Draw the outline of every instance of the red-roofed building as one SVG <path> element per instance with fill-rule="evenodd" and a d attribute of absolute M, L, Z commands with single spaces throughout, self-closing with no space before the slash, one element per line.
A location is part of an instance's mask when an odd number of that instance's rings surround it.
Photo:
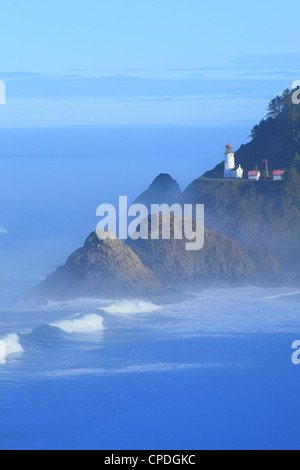
<path fill-rule="evenodd" d="M 250 180 L 259 181 L 259 180 L 261 176 L 261 175 L 260 171 L 249 171 L 248 174 L 248 179 Z"/>
<path fill-rule="evenodd" d="M 281 181 L 283 178 L 285 171 L 283 170 L 277 170 L 273 171 L 273 180 L 276 181 Z"/>

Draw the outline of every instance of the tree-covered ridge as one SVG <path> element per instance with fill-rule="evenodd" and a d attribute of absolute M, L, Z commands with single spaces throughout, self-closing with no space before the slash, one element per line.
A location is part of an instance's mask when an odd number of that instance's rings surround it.
<path fill-rule="evenodd" d="M 269 160 L 269 164 L 270 172 L 280 169 L 285 170 L 289 170 L 293 168 L 300 174 L 300 105 L 295 105 L 292 100 L 293 91 L 287 90 L 282 95 L 275 98 L 269 104 L 266 117 L 262 119 L 260 123 L 253 128 L 251 134 L 252 139 L 247 145 L 242 145 L 236 153 L 236 163 L 241 164 L 245 171 L 244 175 L 247 176 L 248 171 L 252 170 L 258 167 L 263 175 L 265 175 L 264 159 Z M 219 178 L 223 176 L 224 167 L 223 162 L 213 170 L 208 172 L 203 176 L 210 178 Z"/>
<path fill-rule="evenodd" d="M 293 269 L 299 273 L 300 253 L 299 247 L 300 239 L 300 105 L 295 105 L 292 101 L 292 94 L 291 90 L 286 90 L 282 96 L 278 96 L 272 100 L 268 107 L 266 116 L 252 131 L 252 141 L 242 146 L 236 153 L 237 164 L 241 163 L 245 171 L 246 179 L 248 171 L 258 167 L 264 177 L 265 173 L 264 159 L 269 160 L 269 173 L 279 169 L 286 170 L 283 181 L 265 181 L 263 177 L 260 182 L 256 182 L 245 180 L 223 180 L 224 162 L 192 183 L 185 191 L 183 195 L 183 202 L 204 203 L 205 207 L 206 227 L 217 232 L 223 233 L 242 247 L 260 249 L 272 253 L 288 270 Z"/>

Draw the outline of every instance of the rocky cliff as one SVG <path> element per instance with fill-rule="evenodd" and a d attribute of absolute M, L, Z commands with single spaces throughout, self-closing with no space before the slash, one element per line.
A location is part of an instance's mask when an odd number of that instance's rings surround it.
<path fill-rule="evenodd" d="M 179 201 L 182 194 L 182 192 L 177 181 L 172 178 L 169 174 L 159 174 L 151 184 L 147 190 L 138 197 L 135 201 L 135 203 L 140 203 L 146 205 L 150 210 L 151 204 L 160 204 L 164 203 L 168 204 L 172 204 Z"/>
<path fill-rule="evenodd" d="M 56 272 L 52 274 L 39 286 L 26 294 L 27 298 L 32 298 L 44 300 L 62 300 L 83 297 L 116 298 L 121 297 L 126 298 L 161 294 L 163 286 L 151 269 L 145 266 L 134 252 L 119 239 L 112 239 L 100 240 L 94 231 L 87 239 L 83 247 L 76 251 L 70 256 L 65 265 L 58 268 Z"/>
<path fill-rule="evenodd" d="M 213 232 L 205 229 L 205 241 L 203 249 L 198 251 L 186 251 L 186 241 L 183 236 L 182 240 L 174 239 L 174 233 L 181 231 L 182 220 L 171 215 L 171 239 L 147 240 L 128 240 L 127 244 L 136 253 L 143 263 L 148 266 L 162 281 L 175 284 L 190 283 L 200 285 L 216 285 L 223 282 L 237 284 L 248 282 L 260 284 L 277 281 L 281 278 L 281 268 L 273 256 L 258 250 L 248 250 L 242 249 L 224 235 Z M 151 217 L 149 217 L 148 224 L 149 235 L 151 232 Z"/>

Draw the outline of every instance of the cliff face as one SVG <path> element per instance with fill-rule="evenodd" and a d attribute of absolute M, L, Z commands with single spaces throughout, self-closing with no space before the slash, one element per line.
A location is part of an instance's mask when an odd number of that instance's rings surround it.
<path fill-rule="evenodd" d="M 233 242 L 223 235 L 205 230 L 205 243 L 203 249 L 198 251 L 186 251 L 185 247 L 186 239 L 174 240 L 174 231 L 179 231 L 181 226 L 181 220 L 171 216 L 171 240 L 147 240 L 128 240 L 127 244 L 139 257 L 161 280 L 176 284 L 184 282 L 200 285 L 217 284 L 221 282 L 240 284 L 246 282 L 260 283 L 279 280 L 281 275 L 280 266 L 273 256 L 256 250 L 247 251 L 239 247 Z M 149 217 L 148 224 L 149 234 L 151 231 L 151 217 Z"/>
<path fill-rule="evenodd" d="M 160 239 L 136 240 L 129 239 L 126 244 L 115 237 L 113 239 L 99 240 L 96 233 L 92 233 L 87 239 L 83 247 L 73 253 L 64 265 L 51 275 L 40 285 L 23 296 L 20 301 L 27 304 L 45 302 L 49 300 L 65 300 L 83 297 L 106 298 L 120 298 L 153 297 L 158 300 L 164 297 L 172 302 L 180 294 L 166 288 L 167 283 L 179 286 L 186 284 L 201 287 L 215 285 L 222 283 L 238 285 L 246 282 L 257 283 L 264 283 L 276 281 L 280 278 L 280 269 L 278 264 L 272 256 L 258 251 L 249 251 L 241 249 L 225 236 L 205 230 L 205 240 L 204 249 L 197 251 L 186 251 L 186 239 L 176 240 L 173 235 L 182 230 L 182 220 L 171 216 L 171 240 L 164 240 Z M 151 231 L 151 216 L 146 222 L 150 235 Z M 170 224 L 170 216 L 163 216 L 168 218 Z"/>
<path fill-rule="evenodd" d="M 202 178 L 196 180 L 183 192 L 182 203 L 205 204 L 205 226 L 211 230 L 223 233 L 244 249 L 259 249 L 270 253 L 288 270 L 298 269 L 300 261 L 299 243 L 300 239 L 300 200 L 298 194 L 298 185 L 297 178 L 289 180 L 287 174 L 287 179 L 283 182 L 253 182 L 237 180 L 209 180 Z"/>
<path fill-rule="evenodd" d="M 131 297 L 159 294 L 162 290 L 162 285 L 152 271 L 144 265 L 135 253 L 118 239 L 99 240 L 96 233 L 92 233 L 87 239 L 83 247 L 73 253 L 64 265 L 51 275 L 39 286 L 28 293 L 28 298 L 32 297 L 53 300 L 62 300 L 83 297 L 100 297 L 104 298 Z"/>

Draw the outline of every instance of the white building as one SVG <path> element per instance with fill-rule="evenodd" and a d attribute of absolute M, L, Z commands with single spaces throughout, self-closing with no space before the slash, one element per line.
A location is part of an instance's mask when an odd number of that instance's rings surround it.
<path fill-rule="evenodd" d="M 232 145 L 229 143 L 226 147 L 225 152 L 224 173 L 224 178 L 239 179 L 243 178 L 243 174 L 244 172 L 240 164 L 238 168 L 236 168 L 235 161 L 235 153 L 234 153 Z"/>
<path fill-rule="evenodd" d="M 260 171 L 249 171 L 248 174 L 248 179 L 250 180 L 259 181 L 259 180 L 261 176 L 261 175 Z"/>
<path fill-rule="evenodd" d="M 283 178 L 285 171 L 283 170 L 276 170 L 274 171 L 273 172 L 273 181 L 281 181 Z"/>

